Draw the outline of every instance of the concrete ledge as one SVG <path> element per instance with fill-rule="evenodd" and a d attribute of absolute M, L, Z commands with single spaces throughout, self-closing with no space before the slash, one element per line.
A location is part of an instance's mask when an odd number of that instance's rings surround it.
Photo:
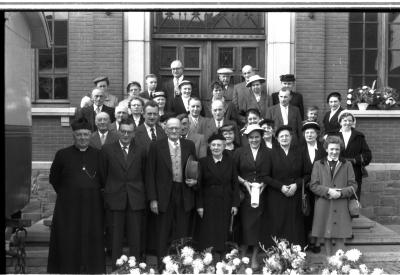
<path fill-rule="evenodd" d="M 369 117 L 373 118 L 376 117 L 395 118 L 399 118 L 400 116 L 400 110 L 367 110 L 363 111 L 357 110 L 348 110 L 357 117 L 363 118 L 365 117 Z"/>
<path fill-rule="evenodd" d="M 400 170 L 400 163 L 371 163 L 366 167 L 368 171 L 383 171 L 396 170 Z"/>
<path fill-rule="evenodd" d="M 56 108 L 54 107 L 50 108 L 42 107 L 32 107 L 32 116 L 74 116 L 75 114 L 75 107 L 60 107 Z"/>
<path fill-rule="evenodd" d="M 46 170 L 50 169 L 52 162 L 53 161 L 33 161 L 32 164 L 32 170 L 39 170 L 41 169 Z"/>

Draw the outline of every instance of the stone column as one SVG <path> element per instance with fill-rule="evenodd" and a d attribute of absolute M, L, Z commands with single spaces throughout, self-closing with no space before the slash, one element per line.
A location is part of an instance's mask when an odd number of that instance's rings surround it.
<path fill-rule="evenodd" d="M 279 76 L 283 74 L 287 74 L 291 73 L 295 74 L 294 70 L 295 66 L 294 31 L 295 13 L 285 12 L 270 12 L 266 14 L 267 20 L 267 87 L 270 94 L 279 90 L 281 86 Z"/>
<path fill-rule="evenodd" d="M 142 90 L 144 90 L 144 79 L 145 75 L 150 73 L 151 62 L 150 58 L 151 50 L 150 46 L 151 38 L 151 16 L 150 12 L 125 12 L 124 15 L 124 76 L 124 90 L 128 82 L 135 81 L 139 82 L 142 86 Z M 124 95 L 126 95 L 126 91 L 124 91 Z"/>

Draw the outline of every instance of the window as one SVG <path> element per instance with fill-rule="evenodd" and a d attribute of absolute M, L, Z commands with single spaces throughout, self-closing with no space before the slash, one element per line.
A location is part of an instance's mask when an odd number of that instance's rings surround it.
<path fill-rule="evenodd" d="M 36 100 L 47 102 L 46 101 L 54 102 L 56 100 L 64 100 L 68 99 L 68 12 L 45 12 L 46 19 L 49 27 L 52 44 L 51 49 L 38 49 L 38 75 Z"/>
<path fill-rule="evenodd" d="M 350 13 L 349 22 L 349 87 L 354 88 L 365 85 L 371 86 L 376 79 L 376 87 L 387 86 L 400 90 L 400 13 Z"/>

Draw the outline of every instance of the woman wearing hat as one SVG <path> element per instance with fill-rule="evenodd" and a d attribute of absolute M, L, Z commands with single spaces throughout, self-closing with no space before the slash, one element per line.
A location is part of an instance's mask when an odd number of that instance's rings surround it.
<path fill-rule="evenodd" d="M 330 110 L 324 115 L 323 120 L 324 131 L 324 135 L 331 133 L 337 132 L 340 128 L 340 124 L 338 122 L 338 116 L 341 111 L 343 111 L 343 109 L 340 104 L 341 98 L 341 94 L 337 92 L 333 92 L 328 95 L 327 100 Z"/>
<path fill-rule="evenodd" d="M 263 241 L 266 247 L 273 246 L 272 237 L 284 238 L 291 243 L 305 246 L 304 218 L 301 209 L 301 189 L 303 181 L 308 175 L 306 169 L 303 150 L 291 144 L 292 138 L 292 127 L 285 125 L 281 125 L 277 130 L 275 134 L 280 146 L 273 147 L 268 159 L 265 163 L 267 175 L 265 180 L 268 187 L 268 191 L 265 195 L 265 207 L 263 221 Z"/>
<path fill-rule="evenodd" d="M 271 100 L 269 95 L 262 89 L 262 85 L 265 81 L 265 78 L 263 78 L 258 75 L 255 75 L 250 77 L 248 82 L 245 86 L 249 88 L 249 93 L 250 95 L 244 98 L 245 101 L 243 105 L 244 110 L 239 110 L 239 112 L 245 112 L 250 109 L 258 109 L 262 118 L 266 116 L 267 109 L 271 104 Z"/>
<path fill-rule="evenodd" d="M 195 235 L 201 250 L 211 247 L 213 247 L 213 251 L 221 255 L 227 251 L 226 243 L 228 239 L 229 226 L 231 221 L 231 217 L 236 215 L 238 211 L 239 199 L 238 187 L 239 185 L 236 167 L 233 158 L 224 153 L 225 145 L 225 138 L 220 134 L 215 133 L 207 140 L 212 154 L 200 159 L 200 174 L 201 176 L 196 194 L 196 207 L 199 217 L 199 221 Z"/>
<path fill-rule="evenodd" d="M 234 156 L 234 152 L 239 148 L 237 141 L 238 137 L 235 136 L 236 128 L 236 126 L 232 123 L 228 123 L 219 128 L 219 131 L 225 138 L 226 139 L 225 150 L 227 154 L 233 157 Z"/>
<path fill-rule="evenodd" d="M 275 124 L 274 120 L 268 119 L 263 119 L 257 123 L 261 126 L 260 127 L 264 129 L 263 139 L 265 146 L 269 149 L 271 149 L 279 145 L 275 137 L 274 136 L 274 128 Z"/>
<path fill-rule="evenodd" d="M 302 125 L 302 130 L 304 138 L 304 142 L 302 145 L 304 151 L 305 157 L 305 163 L 307 171 L 307 174 L 311 174 L 314 162 L 326 156 L 326 152 L 322 145 L 318 140 L 318 134 L 320 130 L 319 124 L 315 122 L 307 122 Z M 320 248 L 320 244 L 318 239 L 310 236 L 313 222 L 314 208 L 315 198 L 313 193 L 309 189 L 309 184 L 308 180 L 305 184 L 306 189 L 304 190 L 308 193 L 310 200 L 311 212 L 309 216 L 305 217 L 305 229 L 306 235 L 308 239 L 308 248 L 315 253 L 319 253 L 321 249 Z"/>
<path fill-rule="evenodd" d="M 363 173 L 362 169 L 369 164 L 372 158 L 371 150 L 370 150 L 365 138 L 364 134 L 354 129 L 356 120 L 353 114 L 347 110 L 343 110 L 338 117 L 338 121 L 341 127 L 339 131 L 339 136 L 343 141 L 345 146 L 341 153 L 341 157 L 345 158 L 351 162 L 353 166 L 356 181 L 358 186 L 357 191 L 357 195 L 360 200 Z"/>
<path fill-rule="evenodd" d="M 260 193 L 265 188 L 266 164 L 268 157 L 268 153 L 265 146 L 261 146 L 262 142 L 262 137 L 265 131 L 257 124 L 251 124 L 246 129 L 244 133 L 248 140 L 248 145 L 240 148 L 235 152 L 235 159 L 238 172 L 241 192 L 244 193 L 244 198 L 240 206 L 239 213 L 241 221 L 242 233 L 241 248 L 243 257 L 249 246 L 253 249 L 251 260 L 251 264 L 252 268 L 258 268 L 257 257 L 259 243 L 261 239 L 261 222 L 262 212 L 264 208 L 264 202 L 262 194 L 259 197 L 259 206 L 251 206 L 251 198 L 252 188 L 260 188 Z"/>
<path fill-rule="evenodd" d="M 258 109 L 252 108 L 253 109 L 248 109 L 246 112 L 246 123 L 244 127 L 240 130 L 240 135 L 241 133 L 240 139 L 241 145 L 244 146 L 248 145 L 248 141 L 247 137 L 244 133 L 249 125 L 253 125 L 258 124 L 261 119 L 261 115 Z"/>
<path fill-rule="evenodd" d="M 172 100 L 171 109 L 170 111 L 178 115 L 182 113 L 188 113 L 189 109 L 189 99 L 191 98 L 192 88 L 193 88 L 192 84 L 193 83 L 188 80 L 182 80 L 179 84 L 178 88 L 179 88 L 181 96 L 177 96 Z"/>

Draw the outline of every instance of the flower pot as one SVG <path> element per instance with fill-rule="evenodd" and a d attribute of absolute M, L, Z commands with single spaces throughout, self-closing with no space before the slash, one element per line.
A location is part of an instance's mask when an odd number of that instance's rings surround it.
<path fill-rule="evenodd" d="M 367 109 L 369 104 L 367 103 L 357 103 L 359 111 L 360 110 L 366 110 Z"/>

